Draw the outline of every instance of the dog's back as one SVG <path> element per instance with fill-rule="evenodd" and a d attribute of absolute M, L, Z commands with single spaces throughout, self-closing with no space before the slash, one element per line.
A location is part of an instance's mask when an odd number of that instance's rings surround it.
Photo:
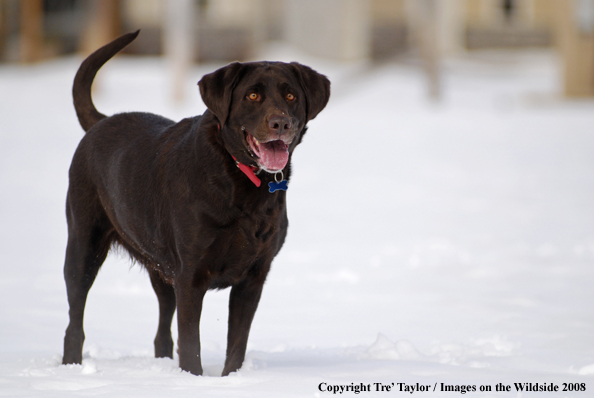
<path fill-rule="evenodd" d="M 80 235 L 81 223 L 99 222 L 104 230 L 101 245 L 101 253 L 106 252 L 113 243 L 117 243 L 125 247 L 134 259 L 147 266 L 152 261 L 144 255 L 142 249 L 129 244 L 139 236 L 129 236 L 127 240 L 116 231 L 125 229 L 128 219 L 135 216 L 135 208 L 142 208 L 141 203 L 153 200 L 155 195 L 146 195 L 145 192 L 154 192 L 157 179 L 146 177 L 154 174 L 158 166 L 156 162 L 169 154 L 162 153 L 165 140 L 176 134 L 167 134 L 167 129 L 175 125 L 174 121 L 155 114 L 140 112 L 130 112 L 107 116 L 99 112 L 93 104 L 91 93 L 92 83 L 99 69 L 108 61 L 137 37 L 139 31 L 124 35 L 102 47 L 86 58 L 77 71 L 72 88 L 74 106 L 80 123 L 86 133 L 79 144 L 74 154 L 69 174 L 70 183 L 67 198 L 67 214 L 70 227 L 72 236 Z M 136 217 L 150 217 L 150 212 Z M 146 207 L 155 207 L 156 203 L 148 203 Z M 137 156 L 141 153 L 159 156 Z M 136 234 L 140 235 L 144 232 L 139 230 Z"/>

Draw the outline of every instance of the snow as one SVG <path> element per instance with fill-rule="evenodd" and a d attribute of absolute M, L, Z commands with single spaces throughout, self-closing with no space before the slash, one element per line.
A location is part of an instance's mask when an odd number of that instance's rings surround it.
<path fill-rule="evenodd" d="M 152 358 L 158 315 L 157 302 L 146 274 L 121 254 L 110 255 L 91 290 L 85 316 L 86 338 L 83 365 L 60 365 L 67 310 L 62 265 L 66 239 L 64 207 L 69 161 L 82 134 L 71 104 L 71 82 L 80 60 L 75 57 L 26 66 L 0 65 L 0 253 L 3 266 L 0 282 L 0 397 L 132 396 L 153 397 L 300 397 L 420 395 L 426 397 L 461 396 L 460 386 L 475 386 L 469 397 L 589 397 L 594 389 L 594 209 L 594 101 L 561 99 L 559 64 L 555 54 L 545 51 L 475 53 L 448 60 L 444 67 L 444 98 L 437 104 L 426 99 L 423 76 L 413 63 L 344 64 L 314 59 L 275 47 L 264 56 L 287 61 L 298 59 L 330 77 L 334 88 L 330 104 L 314 121 L 293 159 L 294 172 L 288 193 L 290 226 L 287 242 L 274 263 L 251 331 L 246 361 L 240 371 L 225 378 L 219 377 L 224 362 L 228 291 L 207 293 L 201 324 L 205 376 L 197 377 L 180 371 L 176 360 Z M 171 104 L 165 63 L 160 59 L 121 57 L 112 60 L 99 74 L 94 97 L 98 109 L 107 114 L 132 110 L 155 112 L 177 120 L 205 111 L 195 83 L 219 64 L 195 66 L 187 84 L 187 103 Z M 588 391 L 517 392 L 513 383 L 576 384 Z M 354 393 L 353 386 L 370 386 L 371 392 Z M 509 392 L 494 391 L 498 383 L 512 386 Z M 333 394 L 333 386 L 350 386 L 351 390 Z M 480 392 L 480 386 L 491 386 L 492 392 Z M 454 389 L 441 392 L 441 382 Z M 420 392 L 416 383 L 431 387 Z"/>

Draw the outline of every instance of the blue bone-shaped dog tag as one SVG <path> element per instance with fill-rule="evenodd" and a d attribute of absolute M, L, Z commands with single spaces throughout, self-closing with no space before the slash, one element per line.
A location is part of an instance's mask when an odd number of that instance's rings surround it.
<path fill-rule="evenodd" d="M 287 180 L 283 180 L 279 182 L 269 182 L 269 192 L 272 193 L 278 190 L 280 190 L 287 191 L 288 187 L 288 182 Z"/>

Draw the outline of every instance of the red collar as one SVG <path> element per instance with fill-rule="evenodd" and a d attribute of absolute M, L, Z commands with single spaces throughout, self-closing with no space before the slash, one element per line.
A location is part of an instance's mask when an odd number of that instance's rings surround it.
<path fill-rule="evenodd" d="M 260 187 L 261 183 L 261 180 L 255 175 L 255 171 L 259 170 L 256 167 L 252 166 L 248 166 L 238 161 L 235 157 L 236 156 L 231 155 L 233 159 L 236 163 L 237 167 L 253 182 L 256 187 Z"/>

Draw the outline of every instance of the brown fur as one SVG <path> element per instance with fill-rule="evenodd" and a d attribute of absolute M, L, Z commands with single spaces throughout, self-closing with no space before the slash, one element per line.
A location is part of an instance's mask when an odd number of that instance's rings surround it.
<path fill-rule="evenodd" d="M 70 322 L 65 334 L 63 363 L 81 363 L 84 338 L 83 317 L 87 294 L 112 245 L 121 245 L 137 261 L 147 269 L 159 302 L 160 316 L 155 342 L 155 357 L 173 357 L 173 344 L 170 327 L 174 311 L 178 310 L 179 362 L 182 369 L 197 375 L 201 374 L 199 323 L 203 298 L 207 290 L 231 287 L 227 353 L 223 376 L 240 368 L 244 359 L 249 331 L 272 260 L 284 243 L 288 224 L 284 191 L 269 193 L 267 183 L 274 180 L 274 175 L 264 172 L 258 174 L 263 184 L 258 188 L 237 168 L 232 156 L 247 165 L 256 165 L 257 161 L 246 142 L 244 128 L 263 143 L 272 136 L 290 137 L 289 154 L 299 144 L 309 122 L 325 107 L 330 95 L 330 83 L 325 77 L 303 65 L 272 62 L 234 63 L 203 77 L 199 83 L 201 95 L 208 109 L 203 115 L 185 119 L 177 123 L 157 115 L 146 113 L 123 113 L 107 117 L 96 110 L 91 99 L 90 89 L 94 76 L 101 66 L 138 36 L 136 32 L 122 36 L 93 53 L 82 64 L 75 78 L 73 90 L 74 104 L 81 125 L 86 133 L 73 156 L 67 200 L 68 242 L 64 271 L 68 294 Z M 247 93 L 256 90 L 262 97 L 257 103 L 246 99 Z M 283 171 L 287 180 L 291 175 L 290 160 Z M 285 98 L 288 89 L 298 98 L 289 102 Z M 284 125 L 280 130 L 275 121 L 280 118 Z"/>

